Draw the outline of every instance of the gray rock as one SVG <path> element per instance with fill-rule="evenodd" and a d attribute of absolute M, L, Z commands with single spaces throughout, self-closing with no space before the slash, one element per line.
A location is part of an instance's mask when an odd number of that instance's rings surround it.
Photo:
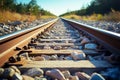
<path fill-rule="evenodd" d="M 52 55 L 50 58 L 50 60 L 58 60 L 58 56 L 56 55 Z"/>
<path fill-rule="evenodd" d="M 90 79 L 91 80 L 105 80 L 101 75 L 97 73 L 93 73 Z"/>
<path fill-rule="evenodd" d="M 26 75 L 33 77 L 38 76 L 38 77 L 43 75 L 44 73 L 44 71 L 42 69 L 38 68 L 31 68 L 33 69 L 29 69 L 26 73 L 23 74 Z"/>
<path fill-rule="evenodd" d="M 85 49 L 97 49 L 97 45 L 94 43 L 87 43 L 89 44 L 85 44 Z"/>
<path fill-rule="evenodd" d="M 82 42 L 81 40 L 80 44 L 83 45 L 90 42 L 90 40 L 86 37 L 85 36 L 81 37 Z"/>
<path fill-rule="evenodd" d="M 83 72 L 76 72 L 75 75 L 79 77 L 80 80 L 89 80 L 90 78 L 91 77 L 87 74 Z"/>
<path fill-rule="evenodd" d="M 74 59 L 70 56 L 68 56 L 63 59 L 67 60 L 72 60 Z"/>
<path fill-rule="evenodd" d="M 58 69 L 54 69 L 46 71 L 46 75 L 51 77 L 55 79 L 61 80 L 65 80 L 65 78 L 61 71 Z"/>
<path fill-rule="evenodd" d="M 42 55 L 40 56 L 45 58 L 45 60 L 50 60 L 51 57 L 47 55 Z"/>

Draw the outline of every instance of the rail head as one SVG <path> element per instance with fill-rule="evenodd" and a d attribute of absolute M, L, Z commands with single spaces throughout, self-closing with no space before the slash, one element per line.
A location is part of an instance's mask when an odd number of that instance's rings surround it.
<path fill-rule="evenodd" d="M 120 40 L 120 34 L 118 33 L 113 32 L 105 30 L 98 28 L 96 28 L 92 26 L 88 25 L 78 22 L 76 22 L 76 21 L 63 18 L 61 19 L 67 22 L 71 25 L 79 30 L 81 30 L 85 32 L 96 39 L 97 41 L 98 39 L 99 43 L 103 44 L 103 46 L 109 50 L 109 51 L 113 53 L 118 54 L 120 55 L 120 44 L 119 46 Z"/>
<path fill-rule="evenodd" d="M 62 18 L 64 20 L 78 24 L 83 26 L 87 28 L 89 28 L 95 30 L 99 32 L 101 32 L 105 34 L 112 35 L 110 36 L 116 37 L 120 39 L 120 34 L 118 33 L 117 33 L 110 31 L 102 29 L 95 27 L 85 24 L 72 20 L 68 19 Z"/>

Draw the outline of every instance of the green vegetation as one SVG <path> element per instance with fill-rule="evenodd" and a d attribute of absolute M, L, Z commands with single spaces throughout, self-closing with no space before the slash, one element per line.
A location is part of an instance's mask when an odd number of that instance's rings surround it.
<path fill-rule="evenodd" d="M 62 16 L 62 17 L 70 19 L 75 19 L 79 20 L 80 18 L 80 16 L 73 14 L 70 14 L 66 15 Z"/>
<path fill-rule="evenodd" d="M 93 0 L 90 5 L 89 5 L 85 8 L 83 8 L 80 10 L 73 11 L 65 13 L 59 16 L 64 17 L 70 15 L 76 15 L 80 16 L 80 19 L 87 20 L 107 20 L 116 21 L 120 21 L 120 16 L 119 18 L 120 14 L 119 10 L 120 12 L 120 6 L 119 8 L 120 2 L 120 0 Z"/>
<path fill-rule="evenodd" d="M 51 13 L 50 12 L 43 9 L 37 4 L 36 0 L 32 0 L 27 4 L 17 3 L 16 0 L 0 0 L 0 22 L 6 22 L 8 20 L 12 21 L 17 20 L 27 20 L 25 19 L 29 20 L 28 19 L 32 21 L 32 20 L 39 19 L 43 16 L 48 16 L 55 17 L 55 15 Z"/>

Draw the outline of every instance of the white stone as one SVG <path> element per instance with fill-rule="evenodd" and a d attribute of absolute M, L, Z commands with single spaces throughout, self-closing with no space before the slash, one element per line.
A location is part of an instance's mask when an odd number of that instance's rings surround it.
<path fill-rule="evenodd" d="M 23 80 L 23 78 L 19 73 L 15 73 L 12 77 L 12 80 Z"/>
<path fill-rule="evenodd" d="M 82 60 L 86 59 L 86 57 L 85 53 L 80 53 L 74 52 L 72 53 L 71 54 L 72 58 L 75 60 Z"/>
<path fill-rule="evenodd" d="M 19 74 L 21 74 L 20 70 L 15 66 L 10 66 L 10 68 L 11 68 L 16 72 Z"/>
<path fill-rule="evenodd" d="M 65 78 L 68 79 L 71 75 L 69 71 L 64 71 L 62 72 Z"/>
<path fill-rule="evenodd" d="M 0 68 L 0 77 L 2 77 L 4 70 L 3 68 Z"/>
<path fill-rule="evenodd" d="M 85 44 L 85 49 L 97 49 L 97 44 L 93 43 L 87 43 L 89 44 Z"/>
<path fill-rule="evenodd" d="M 79 80 L 78 76 L 71 76 L 70 75 L 69 80 Z"/>
<path fill-rule="evenodd" d="M 23 80 L 33 80 L 35 79 L 29 76 L 23 75 L 22 74 Z"/>

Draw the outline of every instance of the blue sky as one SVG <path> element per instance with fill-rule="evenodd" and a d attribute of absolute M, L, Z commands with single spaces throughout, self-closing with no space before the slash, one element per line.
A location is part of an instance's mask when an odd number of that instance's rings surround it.
<path fill-rule="evenodd" d="M 49 11 L 54 14 L 58 16 L 59 15 L 64 13 L 68 11 L 78 10 L 82 8 L 84 5 L 84 7 L 88 5 L 88 3 L 89 5 L 92 0 L 36 0 L 38 5 L 42 7 L 41 8 L 45 9 L 45 10 Z M 17 2 L 28 3 L 32 0 L 17 0 Z"/>

